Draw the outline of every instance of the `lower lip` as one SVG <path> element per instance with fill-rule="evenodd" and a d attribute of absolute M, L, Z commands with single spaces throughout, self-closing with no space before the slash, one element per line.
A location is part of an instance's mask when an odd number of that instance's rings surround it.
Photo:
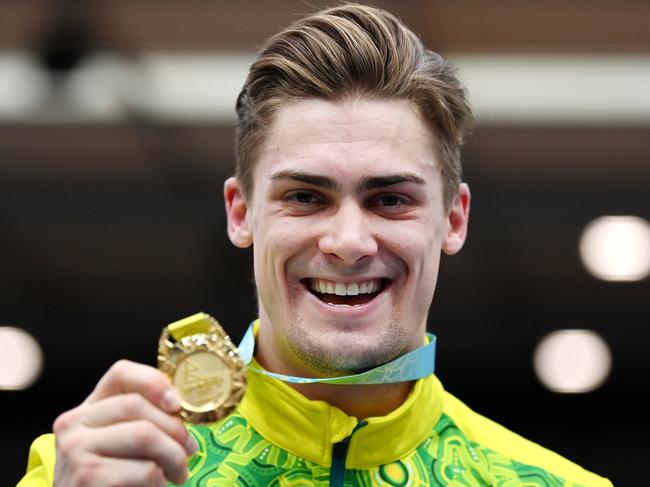
<path fill-rule="evenodd" d="M 372 312 L 381 307 L 381 306 L 387 298 L 388 292 L 393 283 L 392 282 L 386 285 L 385 285 L 381 292 L 375 296 L 372 300 L 366 303 L 352 306 L 348 305 L 332 305 L 325 302 L 320 299 L 307 289 L 303 283 L 301 283 L 301 288 L 316 305 L 321 309 L 328 313 L 338 316 L 348 318 L 362 317 Z"/>

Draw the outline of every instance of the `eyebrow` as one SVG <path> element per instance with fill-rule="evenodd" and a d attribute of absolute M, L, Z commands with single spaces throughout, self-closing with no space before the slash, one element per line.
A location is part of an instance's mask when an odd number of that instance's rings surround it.
<path fill-rule="evenodd" d="M 398 173 L 378 176 L 366 176 L 361 179 L 357 186 L 358 192 L 363 192 L 374 189 L 381 188 L 403 183 L 411 183 L 421 185 L 425 185 L 426 181 L 418 175 L 411 173 Z M 288 179 L 301 182 L 333 191 L 341 190 L 338 182 L 331 177 L 293 170 L 282 170 L 273 174 L 270 179 L 275 181 L 279 180 Z"/>
<path fill-rule="evenodd" d="M 358 186 L 359 191 L 362 192 L 373 189 L 381 188 L 403 183 L 412 183 L 420 185 L 425 185 L 426 183 L 424 179 L 417 175 L 412 173 L 398 173 L 396 174 L 392 174 L 381 176 L 363 177 L 359 183 Z"/>
<path fill-rule="evenodd" d="M 339 184 L 332 178 L 325 176 L 298 171 L 290 170 L 283 170 L 273 174 L 270 179 L 274 181 L 283 180 L 287 179 L 302 182 L 311 185 L 334 191 L 339 190 L 340 188 Z"/>

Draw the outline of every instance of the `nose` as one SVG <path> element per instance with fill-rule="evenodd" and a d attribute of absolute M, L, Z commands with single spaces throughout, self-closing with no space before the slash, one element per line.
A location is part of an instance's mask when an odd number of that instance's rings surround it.
<path fill-rule="evenodd" d="M 345 264 L 352 264 L 367 256 L 375 255 L 378 250 L 378 246 L 371 219 L 371 215 L 367 215 L 363 208 L 355 201 L 344 201 L 327 219 L 324 230 L 319 240 L 319 249 L 325 254 L 337 257 Z"/>

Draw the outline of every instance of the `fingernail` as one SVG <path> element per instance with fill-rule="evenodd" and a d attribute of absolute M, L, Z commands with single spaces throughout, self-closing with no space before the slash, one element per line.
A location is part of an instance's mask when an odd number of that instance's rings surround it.
<path fill-rule="evenodd" d="M 164 394 L 161 403 L 162 407 L 169 412 L 175 412 L 180 408 L 181 404 L 180 399 L 177 394 L 173 389 L 168 389 Z"/>
<path fill-rule="evenodd" d="M 187 439 L 185 443 L 185 447 L 186 451 L 190 456 L 197 452 L 199 448 L 198 444 L 192 435 L 190 434 Z"/>

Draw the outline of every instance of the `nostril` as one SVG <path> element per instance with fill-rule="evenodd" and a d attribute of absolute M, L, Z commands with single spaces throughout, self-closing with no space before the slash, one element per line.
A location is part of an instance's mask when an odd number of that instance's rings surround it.
<path fill-rule="evenodd" d="M 322 238 L 319 243 L 319 250 L 327 255 L 336 257 L 345 264 L 353 264 L 357 262 L 362 258 L 376 255 L 378 251 L 378 245 L 374 238 L 361 239 L 359 238 L 344 238 L 346 237 L 335 238 L 331 236 L 327 236 Z"/>

